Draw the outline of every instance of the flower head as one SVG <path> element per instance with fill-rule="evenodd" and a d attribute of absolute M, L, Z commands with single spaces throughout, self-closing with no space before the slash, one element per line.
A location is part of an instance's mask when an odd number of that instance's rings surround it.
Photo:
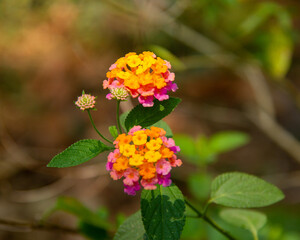
<path fill-rule="evenodd" d="M 95 107 L 96 102 L 95 99 L 97 98 L 89 94 L 85 94 L 85 93 L 83 90 L 81 97 L 80 95 L 75 103 L 75 105 L 81 109 L 81 110 L 92 109 Z"/>
<path fill-rule="evenodd" d="M 182 164 L 181 160 L 177 158 L 173 150 L 177 148 L 173 139 L 165 136 L 166 132 L 162 128 L 152 127 L 149 129 L 142 129 L 141 126 L 134 126 L 127 135 L 124 133 L 119 135 L 114 142 L 115 150 L 108 155 L 107 165 L 107 169 L 110 173 L 111 177 L 115 180 L 121 179 L 123 176 L 124 192 L 130 195 L 134 195 L 140 190 L 141 186 L 145 189 L 151 190 L 156 189 L 156 183 L 165 186 L 163 187 L 169 186 L 172 182 L 170 178 L 172 167 L 176 167 Z M 133 59 L 131 61 L 137 61 L 139 60 Z"/>
<path fill-rule="evenodd" d="M 106 75 L 108 79 L 103 81 L 103 87 L 104 89 L 108 88 L 111 92 L 107 97 L 108 99 L 119 98 L 111 91 L 120 91 L 120 89 L 126 89 L 130 95 L 134 98 L 138 97 L 139 102 L 145 107 L 149 107 L 153 106 L 153 101 L 156 97 L 160 102 L 169 98 L 167 92 L 170 91 L 176 92 L 178 86 L 173 82 L 176 75 L 168 70 L 171 69 L 171 64 L 167 61 L 162 59 L 151 52 L 145 52 L 138 54 L 131 52 L 120 58 L 110 67 Z"/>

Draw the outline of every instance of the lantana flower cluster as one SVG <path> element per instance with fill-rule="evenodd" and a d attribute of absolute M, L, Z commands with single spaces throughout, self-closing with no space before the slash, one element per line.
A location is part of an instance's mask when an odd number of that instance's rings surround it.
<path fill-rule="evenodd" d="M 176 91 L 178 87 L 174 82 L 175 76 L 174 72 L 170 72 L 171 66 L 169 62 L 158 57 L 152 52 L 146 51 L 138 55 L 134 52 L 129 53 L 117 60 L 109 69 L 106 75 L 108 79 L 103 81 L 103 89 L 109 88 L 110 92 L 106 97 L 109 99 L 113 99 L 112 94 L 114 88 L 125 88 L 130 94 L 134 98 L 138 97 L 139 102 L 145 107 L 149 107 L 153 106 L 154 97 L 160 101 L 165 100 L 169 98 L 168 91 Z"/>
<path fill-rule="evenodd" d="M 142 129 L 141 126 L 135 126 L 126 134 L 124 133 L 119 135 L 114 142 L 115 150 L 108 155 L 108 159 L 106 167 L 109 172 L 110 170 L 110 176 L 115 180 L 123 178 L 124 188 L 124 192 L 130 195 L 135 195 L 141 188 L 141 186 L 148 190 L 152 190 L 156 189 L 156 184 L 159 184 L 165 187 L 169 186 L 173 182 L 170 180 L 172 167 L 181 166 L 182 161 L 174 154 L 181 150 L 176 146 L 174 140 L 166 137 L 166 131 L 161 128 L 156 127 L 152 127 L 149 129 Z"/>

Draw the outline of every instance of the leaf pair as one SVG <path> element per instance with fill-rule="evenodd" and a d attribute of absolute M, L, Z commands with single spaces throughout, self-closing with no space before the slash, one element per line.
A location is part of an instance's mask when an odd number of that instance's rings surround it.
<path fill-rule="evenodd" d="M 284 194 L 275 186 L 257 177 L 243 173 L 233 172 L 231 173 L 226 173 L 219 176 L 212 182 L 211 197 L 209 201 L 218 204 L 229 207 L 240 208 L 255 208 L 267 206 L 277 202 L 284 198 Z M 249 230 L 255 240 L 258 240 L 257 231 L 263 227 L 267 220 L 266 216 L 262 213 L 253 210 L 231 209 L 225 209 L 220 212 L 221 218 L 232 225 Z"/>

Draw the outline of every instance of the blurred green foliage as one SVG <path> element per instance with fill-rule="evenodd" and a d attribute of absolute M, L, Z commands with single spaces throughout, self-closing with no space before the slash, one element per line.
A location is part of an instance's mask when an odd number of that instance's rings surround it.
<path fill-rule="evenodd" d="M 20 57 L 32 59 L 38 53 L 46 54 L 48 50 L 60 44 L 71 45 L 79 57 L 87 54 L 82 51 L 93 52 L 100 57 L 100 53 L 106 49 L 110 49 L 125 52 L 129 50 L 143 50 L 147 49 L 155 51 L 160 56 L 172 62 L 175 70 L 180 71 L 188 71 L 188 66 L 175 55 L 184 56 L 194 53 L 188 48 L 163 33 L 157 28 L 146 28 L 147 21 L 140 21 L 141 29 L 137 24 L 139 20 L 136 8 L 143 7 L 143 4 L 125 0 L 117 1 L 108 0 L 99 2 L 100 1 L 67 0 L 60 2 L 55 2 L 48 0 L 2 0 L 0 4 L 0 49 L 5 47 L 8 54 L 16 54 Z M 291 21 L 291 16 L 288 10 L 282 6 L 274 2 L 239 0 L 194 0 L 182 7 L 180 14 L 174 15 L 176 20 L 207 36 L 238 57 L 242 59 L 258 61 L 269 74 L 275 78 L 282 79 L 288 71 L 290 65 L 294 42 L 294 32 Z M 179 1 L 165 0 L 164 4 L 166 9 L 181 6 Z M 69 42 L 64 42 L 57 36 L 67 37 Z M 47 38 L 48 33 L 53 34 Z M 25 41 L 19 42 L 20 38 Z"/>
<path fill-rule="evenodd" d="M 231 131 L 225 131 L 214 134 L 210 138 L 203 135 L 200 135 L 195 139 L 188 135 L 184 134 L 176 134 L 174 137 L 175 143 L 179 145 L 181 150 L 180 154 L 186 158 L 186 160 L 199 166 L 200 167 L 207 164 L 211 163 L 217 160 L 217 155 L 233 150 L 246 144 L 249 142 L 249 138 L 247 134 L 241 132 Z"/>
<path fill-rule="evenodd" d="M 106 240 L 110 239 L 109 235 L 109 231 L 110 231 L 115 227 L 108 221 L 109 213 L 107 208 L 102 207 L 96 212 L 94 212 L 82 204 L 81 202 L 74 198 L 68 197 L 58 197 L 55 207 L 49 212 L 52 214 L 57 211 L 63 211 L 73 215 L 78 218 L 78 228 L 81 233 L 89 239 L 94 240 Z"/>

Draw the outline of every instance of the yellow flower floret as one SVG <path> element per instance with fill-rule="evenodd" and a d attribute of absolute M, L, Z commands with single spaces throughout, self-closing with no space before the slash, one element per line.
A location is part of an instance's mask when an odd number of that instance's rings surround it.
<path fill-rule="evenodd" d="M 127 58 L 127 62 L 128 66 L 132 68 L 137 67 L 141 62 L 141 58 L 140 60 L 139 56 L 135 55 L 132 55 Z"/>
<path fill-rule="evenodd" d="M 161 159 L 162 156 L 161 153 L 160 153 L 156 151 L 151 151 L 151 150 L 145 153 L 145 159 L 147 159 L 149 163 L 150 162 L 156 162 L 160 159 Z"/>
<path fill-rule="evenodd" d="M 129 72 L 119 71 L 116 75 L 116 76 L 125 80 L 129 78 L 130 78 L 131 74 Z"/>
<path fill-rule="evenodd" d="M 147 141 L 147 135 L 143 132 L 145 131 L 139 131 L 135 132 L 133 137 L 132 138 L 133 143 L 136 145 L 142 145 L 146 143 Z"/>
<path fill-rule="evenodd" d="M 139 75 L 138 81 L 140 85 L 145 85 L 143 86 L 151 84 L 153 85 L 152 87 L 154 86 L 153 83 L 153 78 L 151 74 L 149 73 L 142 73 L 144 74 L 140 74 L 140 77 Z"/>
<path fill-rule="evenodd" d="M 123 68 L 126 64 L 126 60 L 123 56 L 122 58 L 119 58 L 116 62 L 117 67 L 119 68 Z"/>
<path fill-rule="evenodd" d="M 161 148 L 162 142 L 161 138 L 156 138 L 158 139 L 153 139 L 146 143 L 146 145 L 149 150 L 153 150 L 153 151 L 157 150 Z"/>
<path fill-rule="evenodd" d="M 163 77 L 159 76 L 158 76 L 156 77 L 155 78 L 154 83 L 157 88 L 160 89 L 166 86 L 166 83 Z"/>
<path fill-rule="evenodd" d="M 120 148 L 120 154 L 121 152 L 124 156 L 129 157 L 130 157 L 135 154 L 136 149 L 135 145 L 125 144 L 126 145 L 121 145 Z"/>
<path fill-rule="evenodd" d="M 131 89 L 138 89 L 140 86 L 139 81 L 138 83 L 138 78 L 135 76 L 133 75 L 129 78 L 125 79 L 124 84 L 127 87 Z"/>
<path fill-rule="evenodd" d="M 129 157 L 129 164 L 132 166 L 139 166 L 143 164 L 144 163 L 143 159 L 144 161 L 144 157 L 143 156 L 139 154 L 137 154 L 133 155 L 130 159 Z"/>

